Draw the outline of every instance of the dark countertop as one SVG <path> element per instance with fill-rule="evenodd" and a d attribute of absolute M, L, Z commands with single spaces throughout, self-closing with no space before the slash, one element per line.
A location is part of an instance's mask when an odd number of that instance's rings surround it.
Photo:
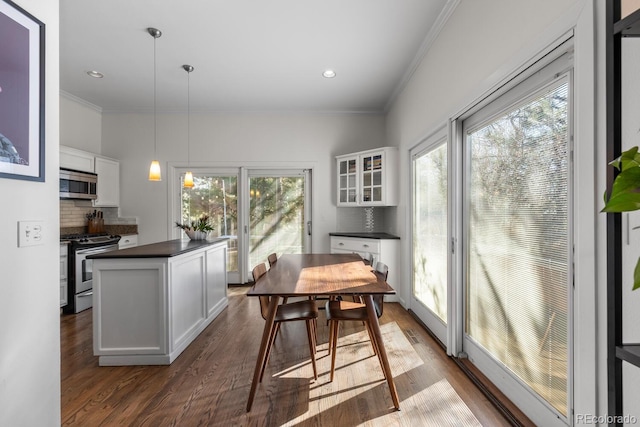
<path fill-rule="evenodd" d="M 87 256 L 90 259 L 112 259 L 135 258 L 165 258 L 172 257 L 196 250 L 208 246 L 220 243 L 228 240 L 228 238 L 216 238 L 208 240 L 185 240 L 179 239 L 138 246 L 129 248 L 101 253 Z"/>
<path fill-rule="evenodd" d="M 332 232 L 328 234 L 331 236 L 346 237 L 364 238 L 377 239 L 400 239 L 400 237 L 388 233 L 378 232 Z"/>

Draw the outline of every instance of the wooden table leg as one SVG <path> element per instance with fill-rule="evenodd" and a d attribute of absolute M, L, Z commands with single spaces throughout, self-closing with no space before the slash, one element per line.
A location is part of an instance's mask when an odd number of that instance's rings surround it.
<path fill-rule="evenodd" d="M 393 379 L 384 344 L 381 334 L 379 323 L 372 295 L 363 295 L 365 302 L 369 323 L 379 351 L 383 367 L 394 405 L 396 409 L 400 410 L 399 400 Z"/>
<path fill-rule="evenodd" d="M 270 298 L 270 302 L 269 309 L 263 332 L 263 334 L 257 359 L 247 405 L 247 413 L 251 410 L 252 405 L 257 387 L 262 371 L 266 355 L 269 342 L 269 338 L 274 327 L 274 321 L 279 301 L 279 297 L 275 296 Z"/>

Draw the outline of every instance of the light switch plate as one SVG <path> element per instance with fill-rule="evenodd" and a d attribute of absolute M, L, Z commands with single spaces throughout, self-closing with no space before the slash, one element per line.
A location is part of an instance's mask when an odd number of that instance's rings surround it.
<path fill-rule="evenodd" d="M 44 225 L 44 221 L 40 220 L 35 220 L 31 221 L 18 221 L 18 247 L 41 245 L 43 244 L 44 236 L 43 231 Z"/>

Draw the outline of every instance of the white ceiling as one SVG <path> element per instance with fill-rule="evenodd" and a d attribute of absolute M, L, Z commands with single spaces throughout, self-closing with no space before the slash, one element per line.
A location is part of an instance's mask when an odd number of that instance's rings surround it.
<path fill-rule="evenodd" d="M 184 63 L 195 67 L 190 76 L 190 111 L 302 111 L 325 112 L 383 112 L 400 90 L 459 0 L 327 0 L 323 1 L 279 0 L 60 0 L 60 87 L 62 92 L 90 103 L 107 112 L 153 111 L 154 95 L 154 39 L 147 31 L 147 27 L 156 27 L 164 34 L 156 40 L 157 111 L 186 111 L 188 73 L 181 68 Z M 326 68 L 333 68 L 338 75 L 331 80 L 321 76 Z M 103 79 L 91 78 L 85 73 L 94 69 L 105 74 Z"/>

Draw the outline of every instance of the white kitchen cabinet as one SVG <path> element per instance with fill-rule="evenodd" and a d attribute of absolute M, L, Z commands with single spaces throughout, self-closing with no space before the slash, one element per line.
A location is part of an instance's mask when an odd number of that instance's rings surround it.
<path fill-rule="evenodd" d="M 62 168 L 94 173 L 95 168 L 94 164 L 95 158 L 95 154 L 64 146 L 60 146 L 59 153 L 60 167 Z"/>
<path fill-rule="evenodd" d="M 330 235 L 331 247 L 331 253 L 356 253 L 363 256 L 369 252 L 373 257 L 373 268 L 376 262 L 383 262 L 388 266 L 389 272 L 387 282 L 393 287 L 397 289 L 399 286 L 398 279 L 399 275 L 397 270 L 399 265 L 397 260 L 397 256 L 400 241 L 397 237 L 389 235 L 385 238 L 386 233 L 353 233 L 353 237 L 347 235 L 351 233 L 335 233 L 340 235 Z M 396 296 L 387 296 L 384 300 L 395 301 Z M 376 237 L 364 237 L 368 234 Z"/>
<path fill-rule="evenodd" d="M 119 207 L 119 202 L 120 166 L 119 161 L 92 153 L 65 146 L 60 146 L 60 167 L 62 168 L 94 173 L 98 174 L 97 197 L 93 202 L 93 207 Z"/>
<path fill-rule="evenodd" d="M 398 205 L 397 170 L 397 147 L 383 147 L 381 148 L 343 155 L 336 157 L 337 165 L 337 206 L 341 207 L 352 206 L 394 206 Z"/>
<path fill-rule="evenodd" d="M 120 240 L 118 243 L 118 249 L 124 249 L 137 246 L 138 244 L 138 236 L 137 234 L 134 234 L 130 235 L 122 235 Z"/>
<path fill-rule="evenodd" d="M 60 244 L 60 307 L 67 306 L 68 290 L 68 244 Z"/>
<path fill-rule="evenodd" d="M 119 178 L 120 166 L 118 161 L 116 160 L 100 156 L 96 156 L 94 160 L 94 171 L 98 176 L 97 197 L 93 202 L 93 206 L 98 207 L 119 207 Z"/>

